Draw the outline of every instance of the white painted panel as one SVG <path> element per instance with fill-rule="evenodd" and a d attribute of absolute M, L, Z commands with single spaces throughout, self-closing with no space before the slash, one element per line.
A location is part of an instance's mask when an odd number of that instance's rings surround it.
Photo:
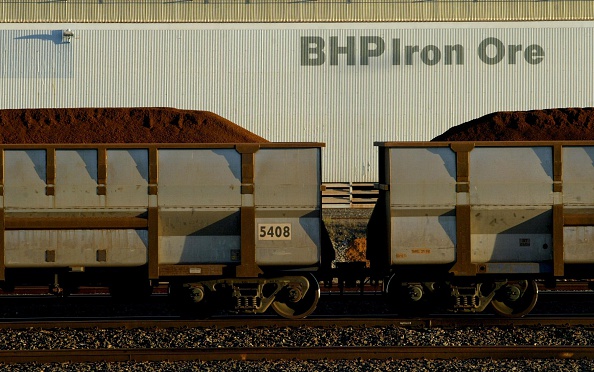
<path fill-rule="evenodd" d="M 219 263 L 239 262 L 241 245 L 240 228 L 241 222 L 239 208 L 216 208 L 212 207 L 199 209 L 195 208 L 163 208 L 160 211 L 161 226 L 159 259 L 161 264 Z"/>
<path fill-rule="evenodd" d="M 148 150 L 142 149 L 125 149 L 121 150 L 111 149 L 107 151 L 107 191 L 106 202 L 107 206 L 129 207 L 133 206 L 144 207 L 148 206 Z"/>
<path fill-rule="evenodd" d="M 159 168 L 159 205 L 164 207 L 237 206 L 241 206 L 241 155 L 233 149 L 161 149 L 158 156 Z"/>
<path fill-rule="evenodd" d="M 477 263 L 500 262 L 544 262 L 552 260 L 552 238 L 550 234 L 507 234 L 502 233 L 498 234 L 471 234 L 471 249 L 472 262 Z M 525 245 L 520 242 L 527 242 Z"/>
<path fill-rule="evenodd" d="M 565 146 L 563 149 L 563 203 L 566 205 L 594 205 L 594 147 L 589 146 L 585 147 L 579 147 Z"/>
<path fill-rule="evenodd" d="M 320 188 L 321 184 L 320 163 L 320 148 L 314 148 L 306 149 L 291 148 L 287 149 L 260 149 L 255 156 L 254 196 L 256 205 L 260 207 L 281 207 L 285 208 L 304 207 L 316 208 L 320 206 Z"/>
<path fill-rule="evenodd" d="M 390 148 L 390 205 L 446 206 L 454 206 L 456 202 L 456 154 L 450 149 L 445 147 L 441 148 Z"/>
<path fill-rule="evenodd" d="M 553 242 L 552 227 L 553 223 L 552 216 L 552 208 L 547 209 L 522 206 L 477 207 L 473 206 L 471 212 L 471 260 L 476 263 L 499 262 L 542 262 L 552 260 Z"/>
<path fill-rule="evenodd" d="M 472 205 L 553 205 L 552 185 L 553 181 L 553 160 L 551 147 L 494 147 L 490 148 L 482 147 L 473 149 L 470 153 L 470 199 Z"/>
<path fill-rule="evenodd" d="M 4 208 L 49 208 L 53 206 L 53 197 L 46 196 L 46 179 L 47 175 L 46 164 L 46 150 L 6 150 L 4 153 L 5 160 L 4 169 Z"/>
<path fill-rule="evenodd" d="M 594 251 L 593 247 L 594 241 L 594 226 L 571 226 L 569 227 L 564 227 L 563 231 L 564 257 L 564 262 L 568 264 L 589 264 L 594 263 Z"/>
<path fill-rule="evenodd" d="M 147 263 L 148 232 L 144 230 L 6 230 L 5 235 L 5 259 L 7 267 L 57 267 L 80 266 L 90 267 L 107 266 L 139 266 Z M 46 250 L 55 250 L 55 262 L 46 262 Z M 106 250 L 106 261 L 100 263 L 97 259 L 97 250 Z"/>
<path fill-rule="evenodd" d="M 240 237 L 231 235 L 225 236 L 218 235 L 216 236 L 164 236 L 160 237 L 160 245 L 159 260 L 160 264 L 187 264 L 198 263 L 203 264 L 210 263 L 214 264 L 229 263 L 236 263 L 240 261 Z"/>
<path fill-rule="evenodd" d="M 97 150 L 93 149 L 68 150 L 62 149 L 57 149 L 56 154 L 55 205 L 59 208 L 65 208 L 72 207 L 76 208 L 100 206 L 104 206 L 104 200 L 101 196 L 97 194 L 97 179 L 98 175 L 97 162 Z"/>
<path fill-rule="evenodd" d="M 323 159 L 323 182 L 353 181 L 364 182 L 377 181 L 377 155 L 372 141 L 429 140 L 456 125 L 495 111 L 525 110 L 564 107 L 589 107 L 594 105 L 594 70 L 590 51 L 594 45 L 594 22 L 379 23 L 203 24 L 198 23 L 140 24 L 79 23 L 75 24 L 7 24 L 0 32 L 0 90 L 7 93 L 0 96 L 0 108 L 55 107 L 170 107 L 212 111 L 272 141 L 318 141 L 327 143 Z M 69 43 L 62 43 L 61 31 L 70 27 L 76 35 Z M 340 46 L 349 51 L 333 57 Z"/>
<path fill-rule="evenodd" d="M 444 264 L 456 262 L 456 218 L 454 215 L 432 216 L 412 216 L 395 217 L 391 218 L 391 256 L 393 265 L 408 264 Z M 421 215 L 423 211 L 418 211 Z"/>
<path fill-rule="evenodd" d="M 321 241 L 320 233 L 321 227 L 319 218 L 303 216 L 299 218 L 286 217 L 282 210 L 268 213 L 266 218 L 261 218 L 256 210 L 256 263 L 263 266 L 270 265 L 312 265 L 320 263 Z M 258 226 L 274 226 L 276 225 L 290 226 L 290 237 L 287 239 L 269 239 L 265 235 L 266 231 L 258 230 Z"/>

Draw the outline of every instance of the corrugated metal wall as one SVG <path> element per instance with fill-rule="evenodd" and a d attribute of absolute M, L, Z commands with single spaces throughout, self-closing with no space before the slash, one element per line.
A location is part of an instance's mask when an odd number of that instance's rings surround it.
<path fill-rule="evenodd" d="M 323 182 L 371 182 L 377 179 L 377 161 L 373 141 L 429 140 L 453 126 L 494 111 L 535 109 L 574 106 L 594 106 L 592 53 L 594 22 L 556 22 L 536 24 L 509 23 L 436 23 L 244 24 L 7 24 L 0 32 L 0 70 L 1 108 L 161 106 L 213 111 L 272 141 L 318 141 L 327 143 L 323 162 Z M 61 31 L 71 27 L 74 37 L 65 43 Z M 337 57 L 333 65 L 333 50 Z"/>
<path fill-rule="evenodd" d="M 281 0 L 272 1 L 258 0 L 142 1 L 118 0 L 106 0 L 84 1 L 60 0 L 44 2 L 14 1 L 1 0 L 0 5 L 1 22 L 122 22 L 126 23 L 143 22 L 349 22 L 363 22 L 454 21 L 587 20 L 594 20 L 594 8 L 590 1 L 545 1 L 523 0 L 494 1 L 472 0 L 441 0 L 419 1 L 414 0 L 394 1 L 358 0 L 307 0 L 303 1 Z"/>

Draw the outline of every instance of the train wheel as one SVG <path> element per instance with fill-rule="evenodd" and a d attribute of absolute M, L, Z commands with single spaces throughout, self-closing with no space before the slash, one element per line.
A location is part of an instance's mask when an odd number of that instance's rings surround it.
<path fill-rule="evenodd" d="M 179 314 L 183 319 L 205 319 L 210 317 L 216 313 L 220 308 L 220 303 L 213 300 L 214 294 L 209 290 L 201 286 L 195 286 L 192 288 L 185 286 L 182 284 L 178 283 L 170 286 L 170 295 L 176 305 L 178 306 Z"/>
<path fill-rule="evenodd" d="M 403 283 L 397 280 L 396 276 L 392 276 L 389 280 L 386 287 L 386 291 L 388 298 L 388 303 L 392 311 L 403 316 L 411 316 L 428 314 L 433 309 L 435 305 L 429 297 L 425 287 L 420 283 Z"/>
<path fill-rule="evenodd" d="M 271 306 L 276 313 L 284 318 L 293 319 L 301 319 L 311 314 L 316 308 L 320 295 L 320 289 L 319 284 L 315 278 L 310 274 L 307 278 L 309 283 L 309 287 L 304 295 L 301 292 L 302 288 L 291 286 L 284 288 L 277 296 Z"/>
<path fill-rule="evenodd" d="M 510 282 L 498 290 L 497 293 L 491 303 L 495 313 L 505 317 L 521 317 L 529 313 L 534 307 L 537 301 L 538 295 L 538 288 L 536 282 L 525 280 L 527 281 Z"/>

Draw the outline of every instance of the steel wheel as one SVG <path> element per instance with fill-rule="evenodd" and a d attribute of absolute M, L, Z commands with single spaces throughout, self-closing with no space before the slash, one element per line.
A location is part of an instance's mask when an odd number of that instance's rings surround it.
<path fill-rule="evenodd" d="M 309 288 L 307 288 L 305 294 L 299 296 L 303 288 L 294 287 L 284 288 L 277 296 L 275 300 L 271 305 L 274 311 L 279 315 L 285 318 L 292 319 L 301 319 L 311 314 L 316 308 L 320 295 L 320 289 L 319 284 L 315 278 L 311 275 L 307 275 L 307 279 L 309 283 Z M 293 300 L 297 297 L 301 298 L 297 300 Z"/>
<path fill-rule="evenodd" d="M 180 283 L 170 285 L 170 295 L 174 302 L 178 307 L 179 313 L 182 318 L 189 319 L 205 319 L 210 317 L 216 313 L 219 309 L 219 303 L 214 301 L 212 292 L 200 286 L 198 290 L 194 291 Z"/>
<path fill-rule="evenodd" d="M 390 309 L 401 316 L 408 317 L 423 315 L 430 313 L 435 308 L 436 304 L 432 296 L 421 283 L 410 283 L 402 282 L 393 274 L 388 281 L 386 288 L 387 299 Z"/>
<path fill-rule="evenodd" d="M 516 282 L 510 282 L 498 290 L 491 304 L 495 312 L 500 315 L 506 317 L 522 317 L 530 312 L 534 307 L 537 301 L 538 295 L 538 288 L 535 281 L 520 281 Z"/>

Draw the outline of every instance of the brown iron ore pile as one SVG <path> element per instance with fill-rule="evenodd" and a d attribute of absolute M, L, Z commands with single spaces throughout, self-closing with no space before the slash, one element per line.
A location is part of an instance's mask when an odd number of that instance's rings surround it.
<path fill-rule="evenodd" d="M 456 126 L 436 137 L 431 141 L 535 141 L 558 140 L 594 140 L 594 107 L 586 108 L 565 108 L 525 111 L 495 112 Z"/>
<path fill-rule="evenodd" d="M 12 109 L 0 110 L 0 143 L 7 144 L 53 144 L 130 143 L 221 143 L 268 142 L 268 141 L 220 116 L 208 111 L 194 111 L 169 108 L 46 108 L 42 109 Z"/>

